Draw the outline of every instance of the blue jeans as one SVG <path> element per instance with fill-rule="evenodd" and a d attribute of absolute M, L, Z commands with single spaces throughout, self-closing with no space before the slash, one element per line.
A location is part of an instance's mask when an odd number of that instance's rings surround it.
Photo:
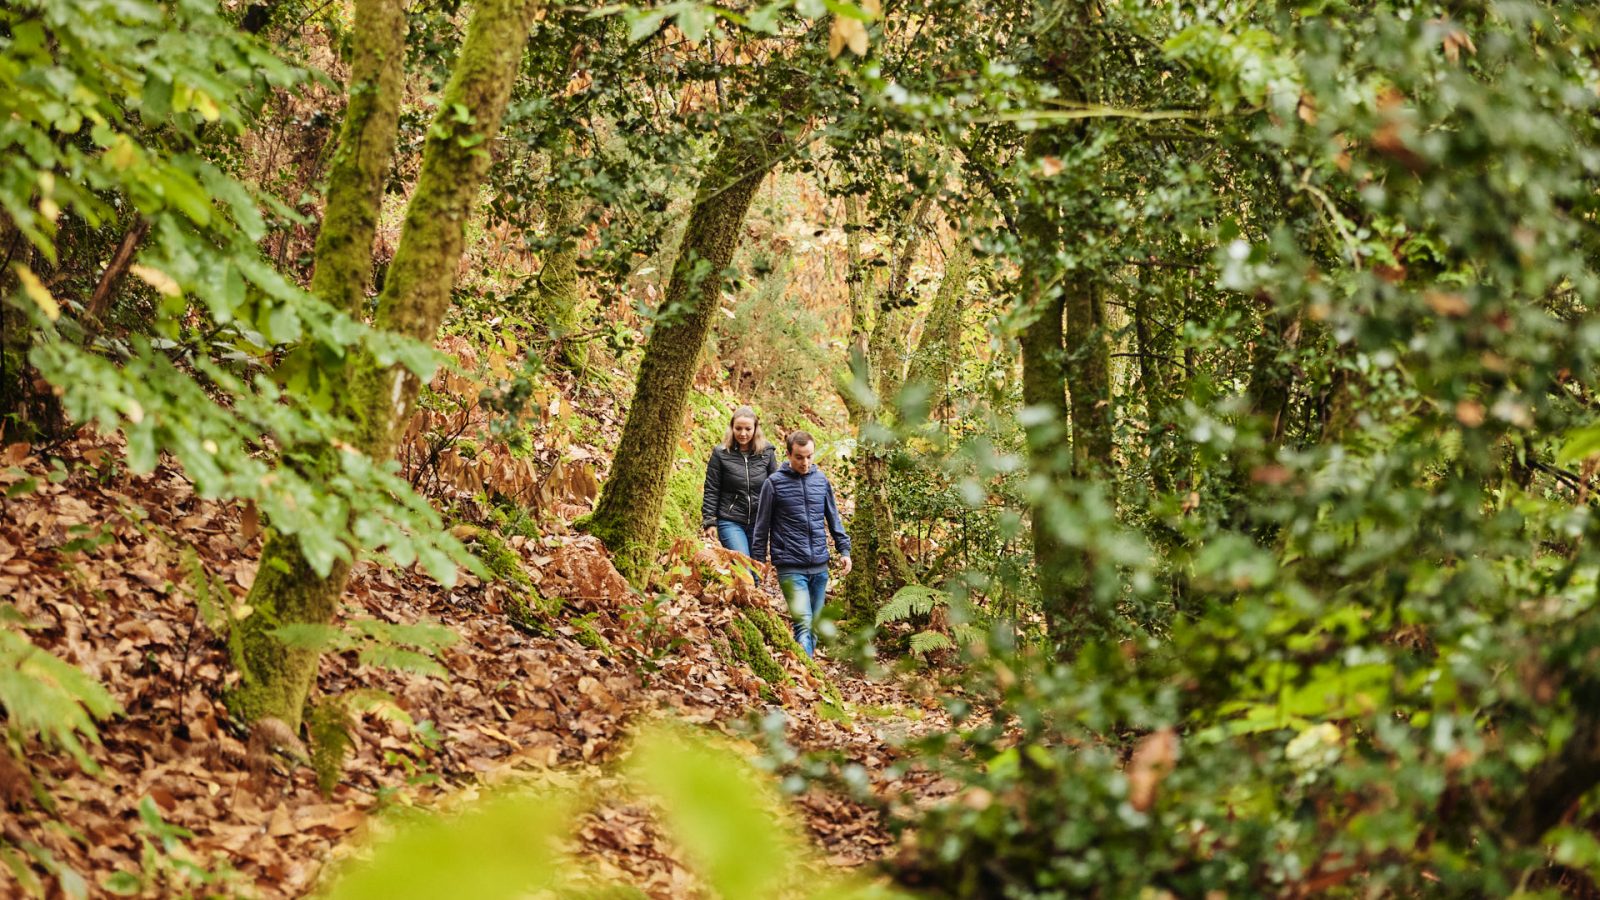
<path fill-rule="evenodd" d="M 793 632 L 796 640 L 809 656 L 814 656 L 816 638 L 813 627 L 825 604 L 829 573 L 823 572 L 818 574 L 780 573 L 778 579 L 789 605 L 793 618 Z"/>
<path fill-rule="evenodd" d="M 751 552 L 751 544 L 753 540 L 753 528 L 730 520 L 717 519 L 716 525 L 719 541 L 724 548 L 736 552 L 749 556 Z M 748 569 L 756 584 L 760 584 L 760 577 L 754 569 Z"/>

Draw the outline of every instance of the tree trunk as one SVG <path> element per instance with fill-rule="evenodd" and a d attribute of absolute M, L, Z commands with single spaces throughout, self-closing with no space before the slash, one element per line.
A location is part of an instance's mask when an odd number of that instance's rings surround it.
<path fill-rule="evenodd" d="M 663 503 L 683 425 L 683 417 L 695 367 L 720 298 L 725 271 L 731 263 L 745 215 L 761 182 L 776 165 L 785 137 L 780 123 L 770 123 L 756 132 L 727 137 L 703 175 L 666 292 L 644 354 L 611 475 L 605 483 L 596 510 L 582 527 L 601 539 L 612 552 L 619 570 L 636 584 L 644 581 L 653 565 Z"/>
<path fill-rule="evenodd" d="M 1255 345 L 1251 367 L 1251 376 L 1248 390 L 1251 403 L 1251 413 L 1266 426 L 1264 436 L 1269 454 L 1282 444 L 1294 379 L 1294 370 L 1288 356 L 1297 348 L 1301 327 L 1298 309 L 1287 310 L 1277 306 L 1272 297 L 1264 293 L 1257 297 L 1263 312 L 1262 330 Z"/>
<path fill-rule="evenodd" d="M 1149 302 L 1142 283 L 1133 290 L 1133 317 L 1140 386 L 1146 409 L 1147 436 L 1146 442 L 1151 454 L 1149 465 L 1152 488 L 1159 494 L 1169 493 L 1172 489 L 1170 461 L 1164 458 L 1163 450 L 1171 446 L 1172 442 L 1161 428 L 1160 418 L 1168 402 L 1167 382 L 1157 361 L 1166 343 L 1158 343 L 1151 328 Z"/>
<path fill-rule="evenodd" d="M 895 540 L 897 532 L 888 495 L 888 455 L 893 446 L 878 431 L 886 418 L 885 411 L 902 384 L 904 347 L 910 322 L 910 304 L 906 296 L 911 265 L 931 203 L 927 197 L 917 200 L 905 224 L 905 231 L 893 261 L 889 283 L 877 306 L 861 357 L 851 359 L 857 376 L 871 386 L 877 406 L 860 410 L 856 416 L 856 475 L 854 489 L 855 509 L 849 528 L 851 537 L 853 569 L 843 584 L 846 627 L 874 620 L 877 609 L 894 589 L 915 580 L 911 567 Z M 853 306 L 869 307 L 875 298 L 865 292 Z"/>
<path fill-rule="evenodd" d="M 539 276 L 535 315 L 549 330 L 557 345 L 557 364 L 573 373 L 581 373 L 587 365 L 587 345 L 571 338 L 577 329 L 581 298 L 578 279 L 579 240 L 574 232 L 582 211 L 582 198 L 571 189 L 555 184 L 552 178 L 544 193 L 544 214 L 547 245 Z M 553 171 L 560 155 L 553 152 L 549 163 Z"/>
<path fill-rule="evenodd" d="M 1070 476 L 1070 457 L 1063 460 L 1068 444 L 1063 334 L 1064 302 L 1055 282 L 1054 252 L 1059 229 L 1038 200 L 1030 199 L 1018 211 L 1018 226 L 1024 255 L 1021 276 L 1021 303 L 1025 309 L 1036 311 L 1036 316 L 1024 329 L 1020 337 L 1023 372 L 1022 395 L 1026 409 L 1025 428 L 1031 471 L 1044 479 L 1050 487 L 1029 497 L 1036 577 L 1048 629 L 1058 647 L 1065 647 L 1077 621 L 1076 605 L 1070 579 L 1071 553 L 1052 528 L 1051 498 L 1064 493 L 1064 483 Z M 1036 155 L 1043 141 L 1030 139 L 1030 155 Z"/>
<path fill-rule="evenodd" d="M 944 275 L 923 325 L 922 333 L 908 368 L 906 383 L 916 383 L 928 392 L 925 401 L 930 419 L 948 419 L 948 410 L 943 410 L 959 353 L 962 306 L 972 259 L 970 242 L 962 234 L 947 258 Z"/>
<path fill-rule="evenodd" d="M 316 245 L 312 292 L 329 304 L 360 319 L 365 311 L 366 289 L 371 276 L 373 243 L 384 190 L 396 144 L 407 27 L 404 2 L 393 0 L 356 0 L 348 101 L 336 151 L 329 170 L 329 192 Z"/>
<path fill-rule="evenodd" d="M 475 8 L 458 59 L 428 137 L 418 181 L 407 211 L 401 238 L 378 305 L 376 325 L 417 340 L 431 341 L 447 309 L 464 241 L 464 230 L 490 161 L 487 145 L 497 132 L 538 3 L 529 0 L 481 0 Z M 337 562 L 329 573 L 320 577 L 304 559 L 295 538 L 272 534 L 265 543 L 257 576 L 247 601 L 254 612 L 240 624 L 244 682 L 230 699 L 235 711 L 250 720 L 272 716 L 297 729 L 319 663 L 318 651 L 286 646 L 272 635 L 273 628 L 293 623 L 326 624 L 332 620 L 349 568 Z M 353 448 L 377 461 L 389 460 L 419 388 L 416 377 L 398 366 L 383 367 L 368 357 L 357 357 L 346 367 L 350 389 L 344 410 L 354 418 Z M 329 207 L 335 207 L 334 193 L 348 191 L 372 199 L 371 182 L 388 173 L 364 164 L 356 175 L 331 183 Z M 325 289 L 346 298 L 359 296 L 366 270 L 352 265 L 325 270 L 319 254 L 318 273 L 339 271 L 347 281 Z M 318 243 L 342 257 L 358 240 L 331 236 Z M 391 27 L 383 52 L 398 57 L 403 49 L 403 33 Z M 325 224 L 324 229 L 359 227 L 365 217 L 354 216 Z M 356 30 L 377 39 L 374 26 L 358 21 Z M 385 13 L 401 7 L 399 0 L 385 0 Z M 362 129 L 360 141 L 375 137 Z M 456 110 L 467 110 L 464 122 Z"/>
<path fill-rule="evenodd" d="M 93 290 L 84 318 L 84 329 L 91 334 L 97 334 L 103 329 L 106 317 L 110 311 L 113 294 L 130 268 L 138 249 L 150 227 L 149 220 L 138 217 L 125 233 L 116 250 Z"/>
<path fill-rule="evenodd" d="M 1092 273 L 1068 274 L 1063 284 L 1065 318 L 1064 337 L 1066 377 L 1071 401 L 1073 468 L 1077 478 L 1098 482 L 1114 493 L 1114 479 L 1109 476 L 1113 469 L 1114 436 L 1110 386 L 1109 345 L 1102 292 Z"/>

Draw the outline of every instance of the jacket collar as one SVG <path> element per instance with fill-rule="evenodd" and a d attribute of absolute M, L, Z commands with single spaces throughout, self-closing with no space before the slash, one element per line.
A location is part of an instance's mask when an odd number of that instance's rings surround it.
<path fill-rule="evenodd" d="M 820 468 L 814 465 L 803 475 L 793 470 L 789 462 L 786 460 L 779 465 L 778 474 L 786 474 L 791 477 L 796 478 L 806 478 L 813 474 L 820 474 Z"/>

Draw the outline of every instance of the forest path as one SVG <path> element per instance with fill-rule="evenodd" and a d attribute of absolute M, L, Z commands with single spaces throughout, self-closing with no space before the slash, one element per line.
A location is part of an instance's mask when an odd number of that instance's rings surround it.
<path fill-rule="evenodd" d="M 59 447 L 51 463 L 22 447 L 9 454 L 0 484 L 9 495 L 0 522 L 0 592 L 26 623 L 35 646 L 95 676 L 122 710 L 99 724 L 100 743 L 86 746 L 98 775 L 34 740 L 25 744 L 26 772 L 0 753 L 0 824 L 6 844 L 39 848 L 23 865 L 40 889 L 0 865 L 0 896 L 38 894 L 56 880 L 99 886 L 115 883 L 157 893 L 197 892 L 200 871 L 217 890 L 268 897 L 301 896 L 327 876 L 328 864 L 383 832 L 396 812 L 451 802 L 504 778 L 609 779 L 636 723 L 661 715 L 714 729 L 755 755 L 761 718 L 780 708 L 791 747 L 834 752 L 863 768 L 874 796 L 885 803 L 902 788 L 934 796 L 941 786 L 929 773 L 894 774 L 900 739 L 947 724 L 939 707 L 905 683 L 872 681 L 823 655 L 822 665 L 844 702 L 843 716 L 823 702 L 824 687 L 792 652 L 776 655 L 790 682 L 772 691 L 750 669 L 727 659 L 727 634 L 743 609 L 784 614 L 770 597 L 741 597 L 723 559 L 693 559 L 643 596 L 626 587 L 594 540 L 563 533 L 505 542 L 542 596 L 563 599 L 562 611 L 540 634 L 514 628 L 507 618 L 525 589 L 509 581 L 466 578 L 448 589 L 414 571 L 357 564 L 344 600 L 346 624 L 438 622 L 457 638 L 436 656 L 447 677 L 367 664 L 376 642 L 353 630 L 351 645 L 325 654 L 314 701 L 345 710 L 350 741 L 337 783 L 324 795 L 311 768 L 250 741 L 222 704 L 236 678 L 224 633 L 255 574 L 260 528 L 240 507 L 199 497 L 182 474 L 165 464 L 149 475 L 131 476 L 120 465 L 120 440 L 85 436 Z M 576 842 L 603 871 L 654 896 L 683 896 L 695 876 L 674 854 L 646 808 L 618 802 L 580 819 Z M 875 809 L 813 788 L 795 799 L 806 828 L 829 864 L 855 867 L 894 850 Z M 147 866 L 145 846 L 160 848 L 167 825 L 189 832 Z M 54 809 L 33 802 L 34 783 L 55 798 Z"/>

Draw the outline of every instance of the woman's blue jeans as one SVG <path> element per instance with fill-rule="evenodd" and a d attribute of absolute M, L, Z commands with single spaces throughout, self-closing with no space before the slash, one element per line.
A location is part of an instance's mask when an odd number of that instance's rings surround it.
<path fill-rule="evenodd" d="M 736 552 L 749 556 L 753 539 L 753 531 L 751 527 L 734 521 L 718 519 L 716 524 L 719 541 L 724 548 Z M 756 584 L 760 584 L 760 577 L 754 569 L 748 569 Z"/>
<path fill-rule="evenodd" d="M 793 618 L 793 632 L 796 640 L 809 656 L 814 656 L 816 641 L 814 630 L 815 623 L 826 602 L 826 590 L 829 579 L 829 572 L 813 574 L 793 573 L 779 573 L 778 580 L 789 605 Z"/>

